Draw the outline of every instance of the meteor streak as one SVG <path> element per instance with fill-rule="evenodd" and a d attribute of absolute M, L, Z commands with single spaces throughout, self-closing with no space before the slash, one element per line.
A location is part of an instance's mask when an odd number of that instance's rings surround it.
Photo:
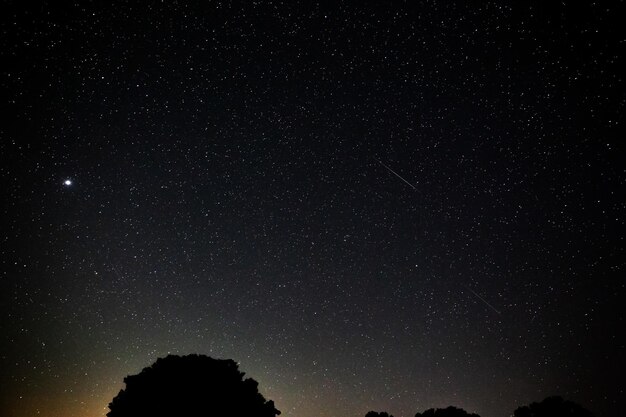
<path fill-rule="evenodd" d="M 466 287 L 468 290 L 478 298 L 485 304 L 498 314 L 501 315 L 501 314 L 497 309 L 487 302 L 487 301 L 474 291 L 468 287 Z"/>
<path fill-rule="evenodd" d="M 400 175 L 388 166 L 379 160 L 377 159 L 375 160 L 389 171 L 408 185 L 412 188 L 417 191 L 416 187 Z"/>

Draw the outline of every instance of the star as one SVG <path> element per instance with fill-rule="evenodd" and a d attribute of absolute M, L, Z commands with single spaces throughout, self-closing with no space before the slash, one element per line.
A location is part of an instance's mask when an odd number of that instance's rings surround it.
<path fill-rule="evenodd" d="M 0 416 L 29 417 L 45 407 L 68 417 L 103 416 L 125 379 L 169 354 L 199 354 L 235 360 L 287 417 L 341 414 L 362 417 L 371 409 L 409 416 L 432 407 L 458 406 L 484 417 L 510 416 L 520 407 L 554 394 L 593 407 L 593 415 L 622 417 L 623 373 L 614 365 L 624 353 L 618 323 L 626 320 L 623 298 L 624 211 L 617 191 L 626 181 L 626 172 L 615 156 L 625 80 L 617 70 L 623 39 L 616 31 L 618 7 L 574 2 L 538 7 L 476 7 L 463 1 L 382 3 L 348 0 L 331 9 L 305 2 L 245 2 L 238 8 L 205 2 L 151 2 L 149 9 L 90 1 L 69 9 L 15 1 L 2 24 L 1 53 L 10 57 L 11 70 L 2 76 L 2 112 L 11 123 L 0 147 L 3 179 L 0 287 L 1 328 Z M 146 40 L 129 21 L 153 28 Z M 74 389 L 71 402 L 59 388 Z"/>

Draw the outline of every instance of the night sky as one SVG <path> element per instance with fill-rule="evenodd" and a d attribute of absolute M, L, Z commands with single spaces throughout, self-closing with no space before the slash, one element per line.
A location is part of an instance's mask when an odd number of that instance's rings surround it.
<path fill-rule="evenodd" d="M 3 1 L 0 11 L 0 156 L 2 227 L 0 246 L 0 412 L 3 417 L 104 417 L 124 378 L 168 354 L 200 353 L 235 360 L 286 417 L 358 417 L 373 409 L 408 417 L 427 408 L 454 405 L 487 417 L 508 416 L 516 407 L 557 394 L 581 404 L 600 416 L 619 417 L 624 411 L 625 246 L 624 79 L 623 2 L 484 2 L 479 6 L 450 1 L 380 2 L 214 2 L 84 2 L 74 3 Z"/>

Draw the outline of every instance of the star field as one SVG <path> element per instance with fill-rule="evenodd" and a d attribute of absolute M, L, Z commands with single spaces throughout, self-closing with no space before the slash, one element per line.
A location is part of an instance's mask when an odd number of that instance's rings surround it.
<path fill-rule="evenodd" d="M 0 243 L 0 414 L 4 416 L 104 416 L 123 379 L 169 353 L 199 353 L 236 360 L 285 417 L 363 416 L 371 409 L 408 417 L 427 408 L 455 405 L 485 417 L 508 416 L 519 406 L 557 394 L 580 403 L 600 416 L 618 417 L 625 389 L 619 360 L 624 356 L 624 165 L 623 124 L 624 104 L 622 2 L 589 4 L 488 2 L 476 7 L 459 2 L 418 1 L 388 3 L 243 2 L 134 2 L 25 5 L 7 1 L 1 6 L 0 81 L 3 122 L 0 128 L 2 235 Z"/>

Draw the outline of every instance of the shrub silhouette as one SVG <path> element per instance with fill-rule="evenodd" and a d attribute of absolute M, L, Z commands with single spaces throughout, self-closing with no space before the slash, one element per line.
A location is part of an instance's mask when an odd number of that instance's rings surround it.
<path fill-rule="evenodd" d="M 126 385 L 110 403 L 108 417 L 128 417 L 191 416 L 196 417 L 227 416 L 274 417 L 280 413 L 274 406 L 273 401 L 268 401 L 257 391 L 258 383 L 252 379 L 243 379 L 244 373 L 238 370 L 238 366 L 233 360 L 220 360 L 202 355 L 192 355 L 182 356 L 170 355 L 165 358 L 159 358 L 153 365 L 142 370 L 139 374 L 128 376 L 124 379 Z"/>
<path fill-rule="evenodd" d="M 570 401 L 567 401 L 558 396 L 553 396 L 545 399 L 539 403 L 534 402 L 527 406 L 523 406 L 516 409 L 514 413 L 514 417 L 593 417 L 593 414 L 579 405 Z"/>
<path fill-rule="evenodd" d="M 478 415 L 473 413 L 471 414 L 462 409 L 451 406 L 444 409 L 429 409 L 421 413 L 416 413 L 415 417 L 481 417 Z"/>
<path fill-rule="evenodd" d="M 393 415 L 391 415 L 386 412 L 381 412 L 369 411 L 366 415 L 365 417 L 393 417 Z"/>

